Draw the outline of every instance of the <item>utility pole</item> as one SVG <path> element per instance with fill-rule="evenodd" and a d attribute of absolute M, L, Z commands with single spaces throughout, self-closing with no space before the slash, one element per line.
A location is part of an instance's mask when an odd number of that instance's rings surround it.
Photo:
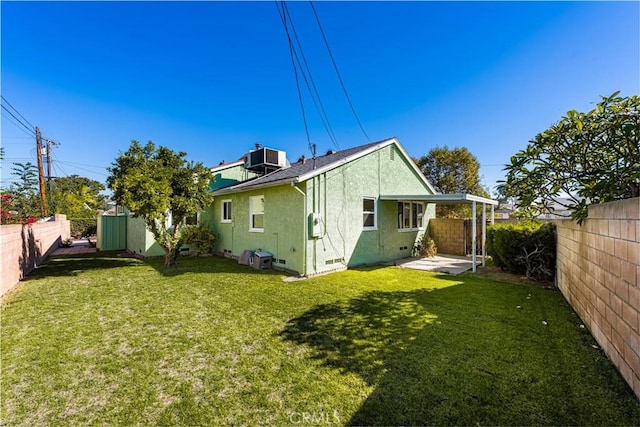
<path fill-rule="evenodd" d="M 51 150 L 51 146 L 59 146 L 59 143 L 58 143 L 47 138 L 44 138 L 46 145 L 47 170 L 47 175 L 46 179 L 47 185 L 48 187 L 52 178 L 51 173 L 52 163 Z"/>
<path fill-rule="evenodd" d="M 41 207 L 41 212 L 42 218 L 48 217 L 46 195 L 44 175 L 43 169 L 42 152 L 42 143 L 40 131 L 39 127 L 36 126 L 36 144 L 38 168 L 39 180 L 40 191 Z"/>
<path fill-rule="evenodd" d="M 51 141 L 48 139 L 46 139 L 46 148 L 47 168 L 47 186 L 49 186 L 51 179 Z"/>

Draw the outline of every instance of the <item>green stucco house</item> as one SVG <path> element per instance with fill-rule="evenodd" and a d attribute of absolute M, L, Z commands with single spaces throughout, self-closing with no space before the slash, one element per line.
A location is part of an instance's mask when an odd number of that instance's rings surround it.
<path fill-rule="evenodd" d="M 212 168 L 215 178 L 212 187 L 215 197 L 214 204 L 201 215 L 201 220 L 208 222 L 219 236 L 216 252 L 231 257 L 239 257 L 245 249 L 271 252 L 274 266 L 306 277 L 340 270 L 355 266 L 389 261 L 410 256 L 415 243 L 426 230 L 430 219 L 435 216 L 435 205 L 425 200 L 435 191 L 396 138 L 392 138 L 308 159 L 301 158 L 294 164 L 287 163 L 283 152 L 261 148 L 251 152 L 242 160 Z"/>

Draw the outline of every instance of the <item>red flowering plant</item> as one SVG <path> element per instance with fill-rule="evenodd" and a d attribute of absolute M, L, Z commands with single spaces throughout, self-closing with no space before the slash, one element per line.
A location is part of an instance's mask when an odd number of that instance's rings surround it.
<path fill-rule="evenodd" d="M 3 193 L 0 197 L 0 224 L 16 224 L 31 225 L 37 222 L 37 218 L 33 216 L 24 217 L 19 214 L 14 208 L 14 202 L 11 194 Z"/>
<path fill-rule="evenodd" d="M 13 201 L 11 195 L 5 193 L 0 196 L 0 221 L 2 224 L 15 223 L 15 213 L 11 210 L 13 207 Z"/>

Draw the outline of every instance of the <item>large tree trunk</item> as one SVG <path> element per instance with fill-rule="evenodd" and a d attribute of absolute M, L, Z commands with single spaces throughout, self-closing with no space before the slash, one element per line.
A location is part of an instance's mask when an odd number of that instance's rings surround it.
<path fill-rule="evenodd" d="M 164 266 L 168 267 L 175 266 L 177 262 L 176 261 L 175 252 L 176 254 L 176 249 L 166 248 L 168 247 L 163 247 L 163 249 L 165 253 L 165 257 Z"/>

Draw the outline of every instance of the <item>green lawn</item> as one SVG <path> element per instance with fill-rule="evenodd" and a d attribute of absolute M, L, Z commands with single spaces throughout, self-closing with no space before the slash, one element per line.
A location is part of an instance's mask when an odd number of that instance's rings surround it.
<path fill-rule="evenodd" d="M 277 271 L 258 272 L 220 258 L 181 258 L 177 268 L 165 269 L 159 259 L 146 262 L 105 254 L 89 257 L 53 258 L 2 302 L 1 425 L 65 424 L 296 425 L 346 424 L 515 425 L 640 425 L 640 404 L 558 291 L 528 285 L 497 282 L 469 275 L 454 277 L 389 267 L 354 270 L 302 281 L 285 282 Z"/>

